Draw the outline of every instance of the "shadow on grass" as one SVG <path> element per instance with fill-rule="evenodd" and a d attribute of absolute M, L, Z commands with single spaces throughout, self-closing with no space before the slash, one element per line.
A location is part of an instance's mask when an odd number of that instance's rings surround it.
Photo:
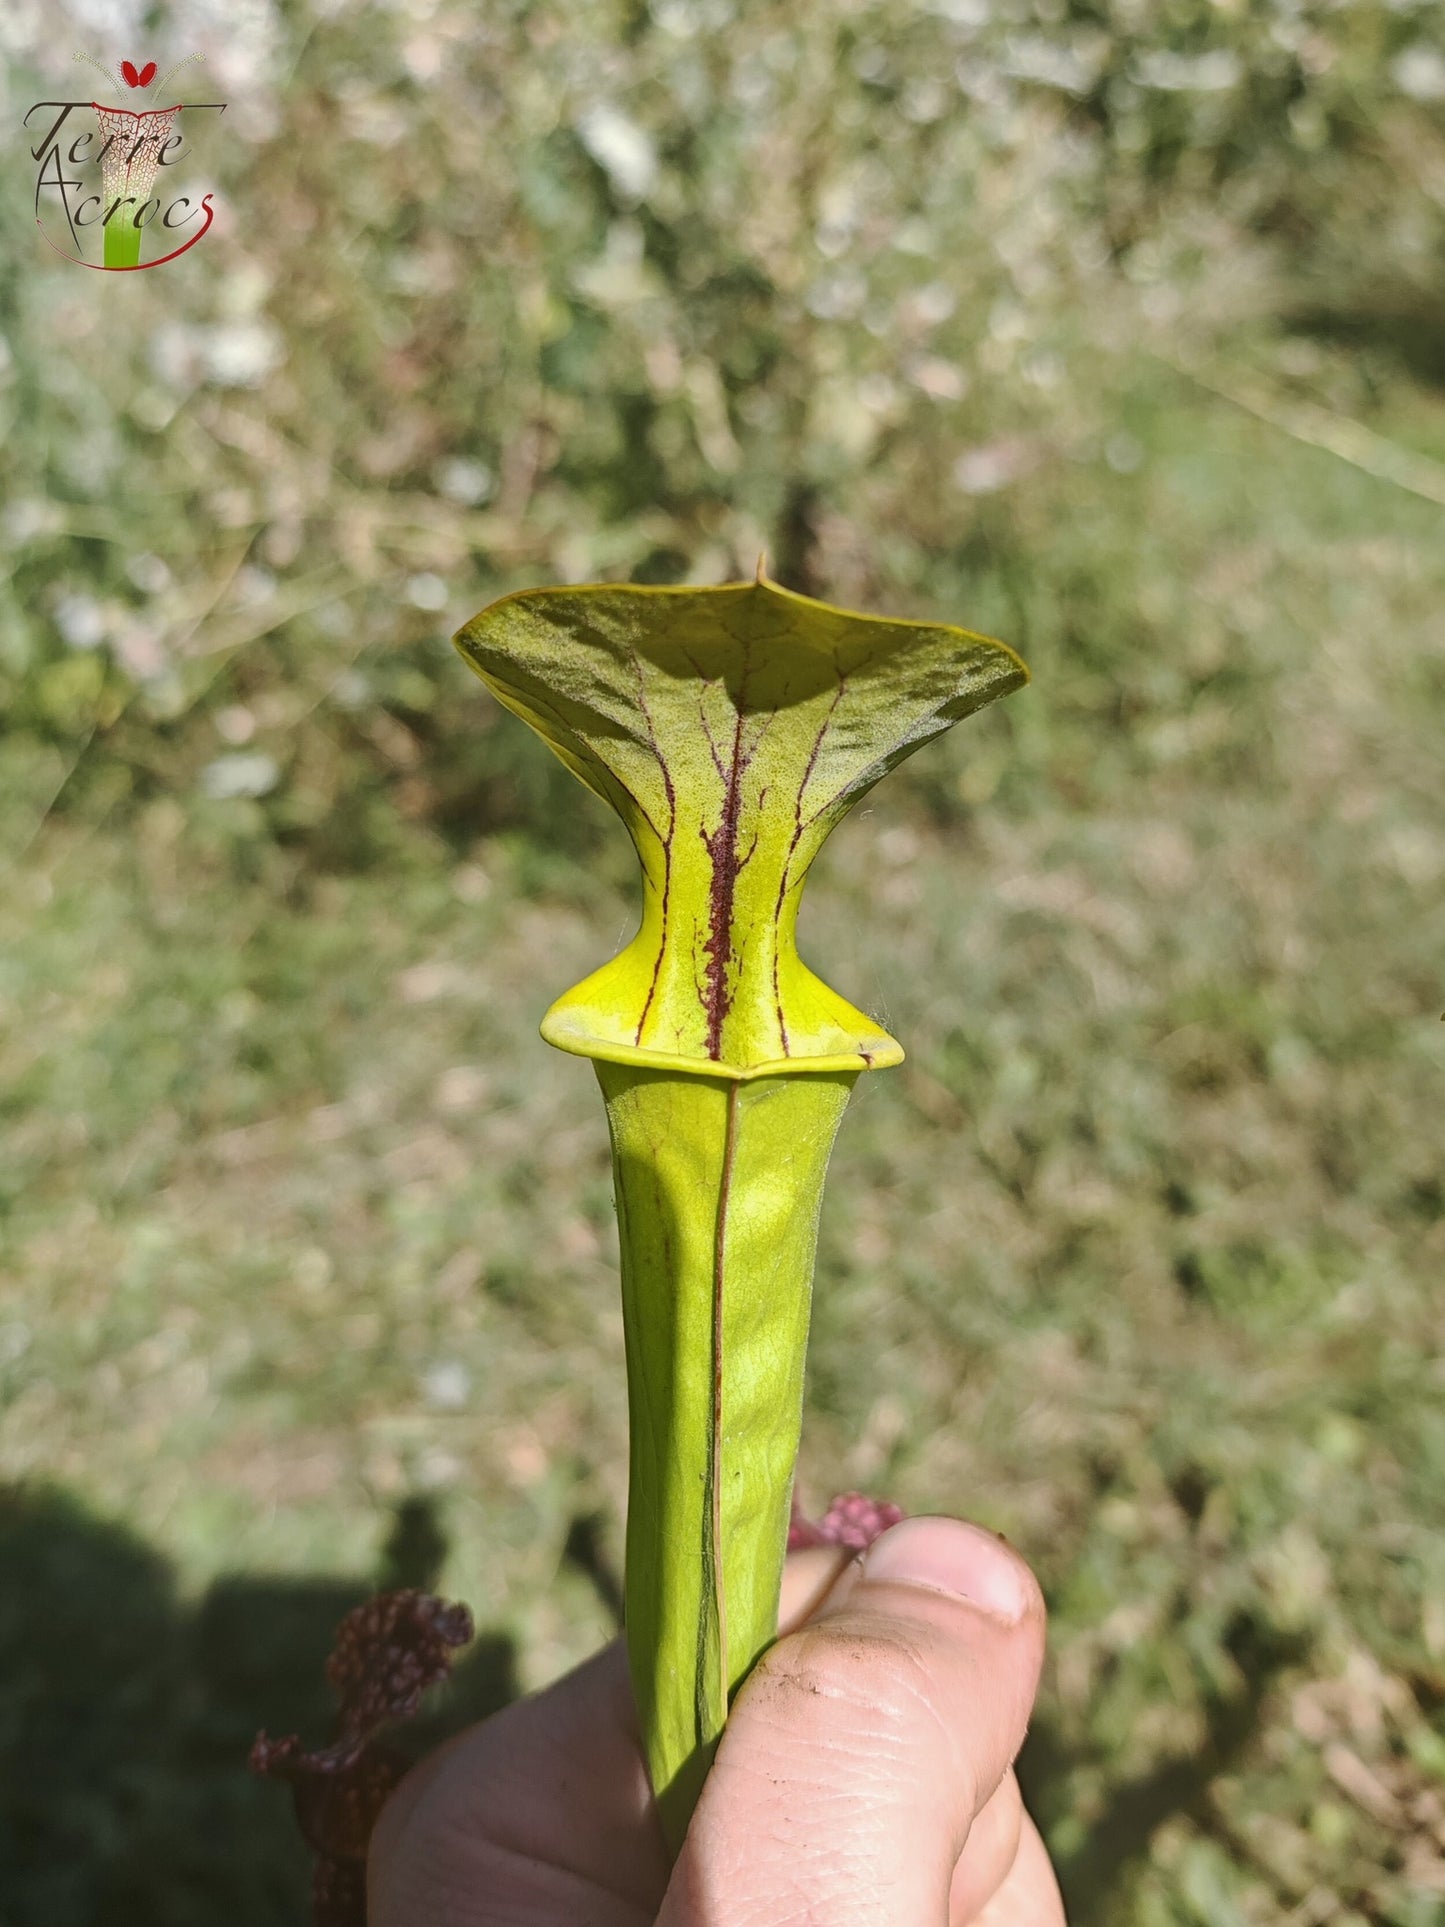
<path fill-rule="evenodd" d="M 322 1672 L 339 1619 L 377 1587 L 435 1587 L 448 1548 L 432 1507 L 414 1499 L 399 1507 L 374 1586 L 356 1579 L 230 1576 L 216 1582 L 195 1609 L 180 1602 L 166 1561 L 123 1529 L 94 1519 L 62 1494 L 0 1491 L 0 1922 L 10 1927 L 307 1927 L 309 1866 L 284 1789 L 251 1776 L 246 1757 L 258 1727 L 319 1738 L 329 1733 L 333 1708 Z M 1163 1820 L 1182 1814 L 1208 1825 L 1208 1785 L 1238 1759 L 1258 1729 L 1260 1705 L 1281 1669 L 1301 1658 L 1299 1647 L 1243 1619 L 1228 1640 L 1246 1688 L 1213 1712 L 1207 1747 L 1117 1788 L 1086 1842 L 1059 1865 L 1073 1927 L 1105 1927 Z M 418 1753 L 517 1697 L 515 1651 L 509 1637 L 483 1633 L 467 1651 L 444 1695 L 403 1737 Z M 1044 1716 L 1035 1724 L 1018 1768 L 1025 1795 L 1047 1834 L 1081 1761 Z M 578 1518 L 564 1556 L 592 1579 L 604 1604 L 620 1615 L 620 1582 L 606 1560 L 598 1520 Z"/>
<path fill-rule="evenodd" d="M 1231 1628 L 1225 1643 L 1245 1682 L 1240 1694 L 1211 1706 L 1206 1744 L 1195 1754 L 1166 1761 L 1149 1772 L 1118 1786 L 1081 1847 L 1055 1859 L 1071 1927 L 1107 1927 L 1119 1918 L 1120 1900 L 1148 1853 L 1152 1836 L 1164 1821 L 1181 1816 L 1208 1830 L 1211 1823 L 1210 1786 L 1236 1764 L 1259 1732 L 1262 1704 L 1282 1670 L 1302 1660 L 1309 1644 L 1242 1616 Z M 1077 1769 L 1085 1763 L 1061 1738 L 1045 1712 L 1035 1721 L 1016 1769 L 1026 1802 L 1047 1837 L 1063 1815 L 1059 1809 L 1060 1793 L 1077 1782 Z"/>
<path fill-rule="evenodd" d="M 1367 350 L 1390 357 L 1425 387 L 1445 388 L 1445 308 L 1438 296 L 1423 289 L 1375 290 L 1368 298 L 1342 299 L 1298 307 L 1286 319 L 1293 332 L 1356 351 Z"/>
<path fill-rule="evenodd" d="M 376 1587 L 357 1579 L 226 1577 L 194 1609 L 179 1600 L 167 1562 L 123 1529 L 98 1521 L 60 1494 L 11 1490 L 0 1494 L 0 1920 L 7 1927 L 306 1927 L 310 1861 L 297 1833 L 287 1791 L 250 1775 L 246 1756 L 258 1727 L 320 1739 L 330 1731 L 333 1708 L 322 1671 L 338 1621 Z M 438 1710 L 417 1727 L 426 1745 L 508 1703 L 517 1693 L 514 1646 L 507 1637 L 483 1633 L 467 1651 Z M 434 1585 L 447 1546 L 430 1507 L 413 1500 L 400 1507 L 375 1586 Z"/>
<path fill-rule="evenodd" d="M 621 1634 L 624 1621 L 624 1587 L 622 1575 L 616 1570 L 606 1550 L 603 1514 L 594 1512 L 576 1515 L 571 1521 L 563 1550 L 563 1557 L 566 1563 L 590 1582 L 615 1631 Z"/>

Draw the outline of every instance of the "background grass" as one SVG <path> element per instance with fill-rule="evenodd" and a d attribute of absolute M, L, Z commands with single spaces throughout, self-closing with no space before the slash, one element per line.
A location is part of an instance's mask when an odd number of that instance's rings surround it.
<path fill-rule="evenodd" d="M 0 1921 L 7 1927 L 303 1921 L 304 1866 L 282 1795 L 243 1773 L 253 1728 L 325 1724 L 318 1668 L 336 1618 L 378 1580 L 432 1583 L 472 1604 L 484 1635 L 444 1718 L 467 1718 L 570 1665 L 610 1631 L 625 1484 L 625 1407 L 605 1126 L 589 1073 L 536 1040 L 540 1010 L 631 929 L 631 859 L 618 832 L 459 666 L 444 638 L 495 593 L 547 579 L 727 580 L 754 568 L 832 599 L 991 630 L 1021 649 L 1036 680 L 891 777 L 817 864 L 804 950 L 906 1042 L 910 1061 L 854 1098 L 825 1206 L 800 1489 L 816 1505 L 843 1484 L 987 1520 L 1035 1562 L 1053 1608 L 1051 1670 L 1024 1771 L 1080 1923 L 1420 1927 L 1445 1919 L 1445 1386 L 1441 1363 L 1441 1072 L 1445 150 L 1440 8 L 1408 5 L 840 4 L 299 5 L 6 12 L 10 118 L 73 81 L 69 51 L 209 55 L 201 96 L 231 103 L 195 141 L 223 209 L 215 235 L 164 274 L 97 279 L 53 261 L 34 234 L 18 135 L 1 208 L 6 583 L 0 589 L 0 866 L 8 941 L 0 958 L 0 1474 Z"/>

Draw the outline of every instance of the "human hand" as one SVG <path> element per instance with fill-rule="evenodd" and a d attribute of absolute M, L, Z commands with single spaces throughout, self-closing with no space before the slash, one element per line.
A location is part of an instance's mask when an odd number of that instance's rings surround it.
<path fill-rule="evenodd" d="M 913 1518 L 891 1528 L 860 1556 L 821 1546 L 788 1557 L 778 1638 L 739 1692 L 677 1864 L 670 1872 L 651 1803 L 621 1642 L 616 1642 L 546 1691 L 473 1728 L 418 1765 L 392 1796 L 373 1835 L 368 1881 L 370 1927 L 751 1927 L 1062 1927 L 1064 1912 L 1044 1847 L 1023 1808 L 1011 1765 L 1025 1734 L 1043 1657 L 1044 1609 L 1036 1582 L 1020 1559 L 990 1532 L 946 1518 Z"/>

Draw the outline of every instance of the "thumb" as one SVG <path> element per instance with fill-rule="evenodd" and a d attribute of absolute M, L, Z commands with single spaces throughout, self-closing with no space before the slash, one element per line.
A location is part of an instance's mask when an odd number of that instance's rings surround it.
<path fill-rule="evenodd" d="M 1037 1585 L 1024 1563 L 991 1533 L 949 1518 L 913 1518 L 891 1529 L 845 1572 L 814 1618 L 770 1649 L 738 1694 L 658 1919 L 658 1927 L 742 1927 L 742 1923 L 825 1920 L 834 1927 L 911 1927 L 948 1921 L 953 1876 L 973 1824 L 1001 1784 L 1024 1738 L 1043 1658 L 1044 1607 Z"/>

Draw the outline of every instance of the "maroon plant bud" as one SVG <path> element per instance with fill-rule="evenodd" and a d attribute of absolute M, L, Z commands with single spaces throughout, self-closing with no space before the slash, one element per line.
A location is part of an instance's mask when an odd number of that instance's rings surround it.
<path fill-rule="evenodd" d="M 812 1522 L 802 1512 L 795 1497 L 793 1504 L 788 1540 L 788 1550 L 828 1545 L 840 1546 L 855 1552 L 865 1550 L 881 1534 L 906 1516 L 901 1508 L 891 1502 L 873 1499 L 858 1493 L 844 1493 L 835 1497 L 821 1520 Z"/>
<path fill-rule="evenodd" d="M 296 1734 L 273 1740 L 262 1732 L 249 1755 L 253 1772 L 290 1781 L 300 1831 L 318 1857 L 313 1882 L 314 1927 L 365 1927 L 365 1863 L 371 1832 L 386 1800 L 406 1770 L 405 1761 L 377 1741 L 381 1730 L 416 1715 L 423 1693 L 448 1675 L 453 1653 L 474 1636 L 470 1611 L 414 1589 L 380 1594 L 356 1608 L 341 1622 L 325 1673 L 338 1698 L 337 1738 L 327 1747 L 307 1750 Z"/>
<path fill-rule="evenodd" d="M 342 1622 L 325 1672 L 339 1702 L 339 1724 L 343 1737 L 368 1736 L 383 1724 L 414 1717 L 426 1689 L 447 1677 L 453 1652 L 473 1639 L 473 1621 L 466 1606 L 453 1605 L 414 1589 L 380 1594 L 353 1610 Z"/>
<path fill-rule="evenodd" d="M 298 1824 L 307 1844 L 319 1855 L 364 1860 L 375 1819 L 405 1769 L 404 1761 L 372 1744 L 304 1751 L 296 1735 L 275 1743 L 262 1734 L 253 1746 L 250 1758 L 252 1770 L 265 1777 L 283 1778 L 291 1781 Z"/>

